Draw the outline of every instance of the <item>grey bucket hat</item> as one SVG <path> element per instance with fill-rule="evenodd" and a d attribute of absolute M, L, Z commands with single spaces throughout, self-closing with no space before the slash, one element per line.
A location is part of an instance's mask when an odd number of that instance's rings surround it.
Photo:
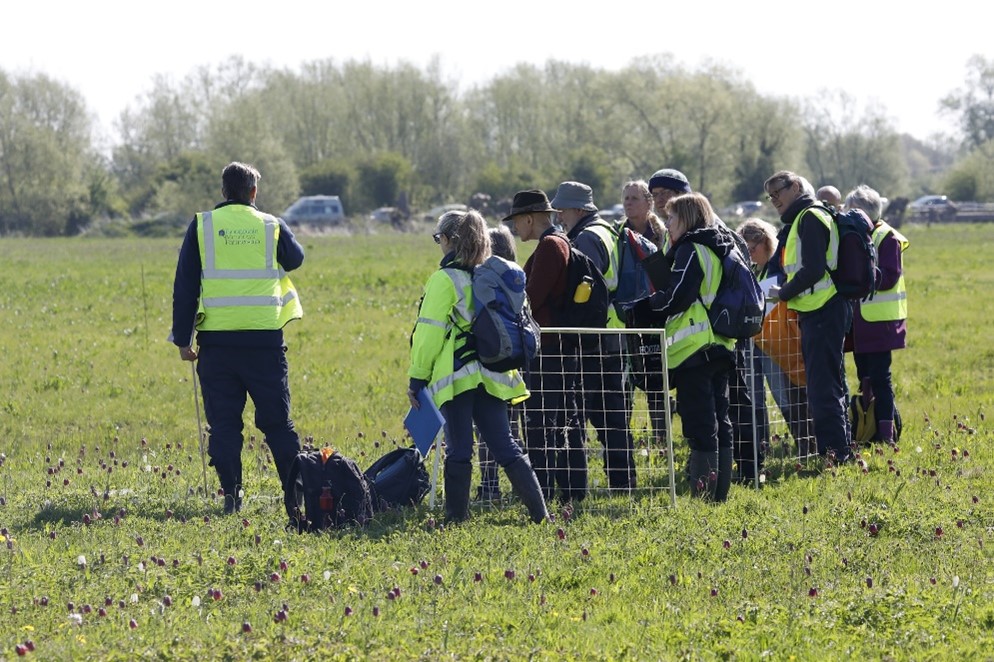
<path fill-rule="evenodd" d="M 579 182 L 571 181 L 562 182 L 558 187 L 557 192 L 551 203 L 556 209 L 580 209 L 586 211 L 595 212 L 599 210 L 594 204 L 592 190 L 588 185 Z"/>

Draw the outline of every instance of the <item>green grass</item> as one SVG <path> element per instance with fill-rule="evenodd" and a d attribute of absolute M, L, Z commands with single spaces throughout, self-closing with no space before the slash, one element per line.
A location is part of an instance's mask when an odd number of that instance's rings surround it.
<path fill-rule="evenodd" d="M 986 659 L 994 648 L 994 478 L 994 434 L 985 418 L 994 397 L 994 359 L 986 294 L 994 285 L 992 225 L 908 227 L 909 349 L 895 354 L 894 380 L 906 427 L 900 447 L 865 451 L 866 472 L 856 465 L 806 478 L 785 473 L 759 492 L 735 486 L 727 505 L 693 503 L 682 491 L 674 510 L 655 500 L 595 499 L 591 508 L 550 524 L 529 525 L 520 504 L 475 513 L 469 524 L 442 529 L 427 506 L 379 517 L 368 530 L 307 537 L 286 533 L 274 469 L 259 442 L 249 442 L 244 456 L 248 497 L 243 517 L 220 517 L 218 500 L 204 500 L 190 368 L 167 341 L 177 240 L 2 240 L 0 286 L 0 453 L 0 527 L 0 659 L 13 659 L 15 645 L 31 638 L 40 659 L 228 658 L 537 659 Z M 307 238 L 305 266 L 295 275 L 306 317 L 288 328 L 294 416 L 301 433 L 368 463 L 402 437 L 408 340 L 423 282 L 440 257 L 426 235 Z M 273 619 L 286 605 L 287 620 Z"/>

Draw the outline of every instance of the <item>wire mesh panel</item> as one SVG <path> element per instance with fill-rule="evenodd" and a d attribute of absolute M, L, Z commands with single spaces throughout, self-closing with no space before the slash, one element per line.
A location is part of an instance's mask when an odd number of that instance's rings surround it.
<path fill-rule="evenodd" d="M 740 343 L 738 367 L 744 376 L 748 390 L 762 467 L 758 477 L 760 482 L 771 473 L 781 473 L 806 468 L 818 455 L 813 425 L 809 415 L 805 374 L 796 314 L 788 310 L 785 303 L 781 302 L 770 309 L 764 320 L 762 332 L 754 339 Z"/>
<path fill-rule="evenodd" d="M 587 329 L 545 328 L 541 353 L 524 374 L 532 396 L 511 410 L 518 439 L 528 455 L 548 501 L 587 507 L 630 507 L 633 497 L 669 505 L 675 504 L 675 486 L 667 379 L 661 329 Z M 482 464 L 479 496 L 483 501 L 503 494 L 501 486 L 486 476 L 497 476 L 491 467 Z"/>
<path fill-rule="evenodd" d="M 605 509 L 628 505 L 675 505 L 678 467 L 687 453 L 668 378 L 662 329 L 596 329 L 544 328 L 542 352 L 524 374 L 532 396 L 523 403 L 511 408 L 512 433 L 528 454 L 551 507 L 558 503 Z M 735 369 L 729 381 L 729 416 L 732 422 L 735 464 L 734 478 L 737 483 L 758 488 L 769 477 L 806 469 L 818 455 L 808 407 L 796 317 L 778 314 L 769 315 L 758 338 L 738 342 L 735 352 Z M 508 493 L 506 483 L 484 451 L 480 453 L 481 477 L 476 498 L 492 503 Z"/>

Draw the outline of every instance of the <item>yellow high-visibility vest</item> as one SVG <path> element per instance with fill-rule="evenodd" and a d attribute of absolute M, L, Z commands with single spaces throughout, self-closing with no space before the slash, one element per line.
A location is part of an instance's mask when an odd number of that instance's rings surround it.
<path fill-rule="evenodd" d="M 809 212 L 827 227 L 830 237 L 826 253 L 826 262 L 827 268 L 821 279 L 810 289 L 799 294 L 787 302 L 788 308 L 801 312 L 808 312 L 822 308 L 837 291 L 829 273 L 829 269 L 835 269 L 837 265 L 839 237 L 838 230 L 834 221 L 828 211 L 815 207 L 809 207 L 800 211 L 791 226 L 783 254 L 783 265 L 787 284 L 794 278 L 803 265 L 802 260 L 802 244 L 799 232 L 799 222 L 804 213 Z"/>
<path fill-rule="evenodd" d="M 902 268 L 900 277 L 894 287 L 888 290 L 877 290 L 871 299 L 860 303 L 860 313 L 864 320 L 869 322 L 894 321 L 906 319 L 908 315 L 906 286 Z M 892 234 L 900 246 L 902 265 L 903 263 L 903 253 L 910 243 L 907 238 L 883 221 L 879 221 L 872 235 L 873 242 L 878 252 L 882 243 L 888 234 Z"/>
<path fill-rule="evenodd" d="M 199 248 L 202 266 L 201 293 L 197 315 L 196 329 L 204 331 L 248 330 L 279 330 L 291 320 L 302 318 L 302 307 L 292 282 L 277 261 L 276 252 L 280 230 L 278 219 L 247 205 L 231 204 L 212 211 L 198 213 L 196 217 Z"/>

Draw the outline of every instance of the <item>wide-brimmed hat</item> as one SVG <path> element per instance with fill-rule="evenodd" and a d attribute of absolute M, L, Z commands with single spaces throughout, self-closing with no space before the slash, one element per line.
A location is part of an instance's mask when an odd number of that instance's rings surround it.
<path fill-rule="evenodd" d="M 560 211 L 551 205 L 545 192 L 537 189 L 516 192 L 513 198 L 510 213 L 501 220 L 508 221 L 518 215 L 535 212 L 556 212 Z"/>
<path fill-rule="evenodd" d="M 554 197 L 552 203 L 557 209 L 580 209 L 586 211 L 596 212 L 598 209 L 593 202 L 593 196 L 591 187 L 583 183 L 572 181 L 568 181 L 560 184 Z"/>

